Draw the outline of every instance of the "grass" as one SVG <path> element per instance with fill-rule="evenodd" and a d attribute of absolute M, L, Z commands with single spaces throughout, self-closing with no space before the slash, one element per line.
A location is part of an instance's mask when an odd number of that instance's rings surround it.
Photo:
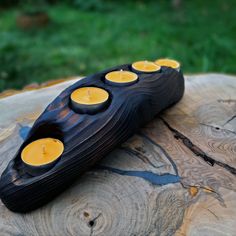
<path fill-rule="evenodd" d="M 23 31 L 17 28 L 15 20 L 21 9 L 11 9 L 0 12 L 0 90 L 11 88 L 20 88 L 25 85 L 34 82 L 42 82 L 52 79 L 75 75 L 85 75 L 94 73 L 105 68 L 142 59 L 153 60 L 160 57 L 171 57 L 181 61 L 185 73 L 218 72 L 236 74 L 236 17 L 234 9 L 236 5 L 234 0 L 223 1 L 219 0 L 211 1 L 183 1 L 183 6 L 179 9 L 173 9 L 169 1 L 160 0 L 155 1 L 128 3 L 124 2 L 110 3 L 109 10 L 89 11 L 84 11 L 68 5 L 58 4 L 47 8 L 52 21 L 49 26 L 39 30 Z"/>

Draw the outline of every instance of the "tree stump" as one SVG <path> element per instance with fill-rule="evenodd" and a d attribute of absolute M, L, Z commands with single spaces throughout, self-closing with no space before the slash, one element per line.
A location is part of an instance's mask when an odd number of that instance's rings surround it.
<path fill-rule="evenodd" d="M 1 202 L 0 207 L 0 221 L 1 235 L 38 235 L 53 236 L 78 235 L 82 236 L 93 235 L 111 236 L 176 235 L 180 236 L 189 235 L 236 235 L 236 99 L 236 77 L 216 74 L 205 74 L 207 75 L 186 76 L 186 91 L 184 97 L 179 103 L 158 116 L 138 133 L 107 156 L 92 169 L 79 178 L 70 188 L 54 200 L 38 210 L 25 214 L 11 213 Z M 0 172 L 2 172 L 19 147 L 33 122 L 52 99 L 68 86 L 75 82 L 79 78 L 36 90 L 26 91 L 0 99 Z"/>
<path fill-rule="evenodd" d="M 27 30 L 28 29 L 36 29 L 41 27 L 45 27 L 49 22 L 50 21 L 49 17 L 47 13 L 42 11 L 33 11 L 31 12 L 27 12 L 23 13 L 17 17 L 16 22 L 19 28 Z"/>

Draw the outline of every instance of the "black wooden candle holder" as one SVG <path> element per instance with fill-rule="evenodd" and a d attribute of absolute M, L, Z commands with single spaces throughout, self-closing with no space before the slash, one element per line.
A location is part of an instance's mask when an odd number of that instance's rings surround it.
<path fill-rule="evenodd" d="M 138 73 L 138 81 L 130 86 L 117 87 L 107 84 L 104 80 L 106 73 L 116 70 L 125 70 L 132 71 L 131 64 L 116 67 L 85 78 L 77 82 L 63 91 L 45 110 L 35 122 L 30 132 L 22 145 L 3 173 L 0 180 L 0 196 L 3 202 L 10 210 L 18 212 L 25 212 L 30 211 L 44 204 L 60 193 L 80 175 L 118 145 L 125 141 L 137 131 L 143 125 L 153 119 L 155 115 L 179 101 L 183 95 L 184 91 L 184 79 L 182 73 L 170 68 L 162 67 L 161 72 L 149 73 Z M 35 140 L 47 137 L 55 138 L 61 140 L 64 144 L 64 152 L 55 164 L 50 169 L 40 170 L 37 176 L 30 175 L 21 159 L 21 152 L 26 145 Z M 107 106 L 102 110 L 95 114 L 81 114 L 73 110 L 70 100 L 70 95 L 75 89 L 86 86 L 100 87 L 108 91 L 110 96 Z"/>

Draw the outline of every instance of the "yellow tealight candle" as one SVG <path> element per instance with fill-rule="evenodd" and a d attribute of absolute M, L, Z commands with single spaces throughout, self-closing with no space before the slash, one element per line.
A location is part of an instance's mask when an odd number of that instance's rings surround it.
<path fill-rule="evenodd" d="M 48 168 L 52 167 L 64 151 L 64 146 L 62 142 L 60 140 L 52 138 L 43 138 L 34 141 L 30 143 L 25 147 L 21 153 L 21 158 L 24 164 L 26 164 L 26 171 L 27 169 L 30 174 L 37 174 L 37 168 Z"/>
<path fill-rule="evenodd" d="M 163 66 L 170 67 L 177 70 L 178 72 L 180 69 L 180 63 L 178 61 L 166 58 L 162 58 L 164 59 L 159 59 L 155 61 L 156 64 L 160 66 Z"/>
<path fill-rule="evenodd" d="M 149 61 L 137 61 L 139 62 L 134 62 L 132 65 L 132 69 L 139 72 L 150 73 L 156 72 L 160 71 L 161 67 L 153 62 Z"/>
<path fill-rule="evenodd" d="M 120 70 L 121 71 L 114 71 L 110 72 L 105 75 L 105 79 L 106 83 L 111 84 L 109 85 L 120 86 L 126 86 L 134 84 L 138 79 L 138 75 L 134 73 L 133 72 Z"/>
<path fill-rule="evenodd" d="M 70 97 L 71 97 L 71 101 L 72 107 L 75 111 L 83 113 L 93 114 L 101 110 L 107 105 L 109 97 L 109 93 L 105 90 L 100 88 L 94 87 L 82 87 L 73 91 Z"/>

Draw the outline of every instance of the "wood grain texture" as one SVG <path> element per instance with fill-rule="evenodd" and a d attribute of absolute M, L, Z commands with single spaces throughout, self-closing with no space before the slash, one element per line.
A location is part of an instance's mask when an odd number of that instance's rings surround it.
<path fill-rule="evenodd" d="M 72 185 L 69 189 L 45 206 L 28 214 L 16 214 L 10 211 L 1 203 L 0 208 L 0 221 L 1 235 L 60 236 L 71 235 L 90 236 L 112 236 L 175 235 L 179 236 L 212 235 L 222 236 L 229 235 L 236 235 L 235 223 L 236 219 L 236 178 L 231 169 L 225 168 L 224 163 L 234 168 L 236 144 L 235 126 L 236 102 L 236 77 L 216 74 L 185 76 L 186 88 L 184 97 L 178 104 L 169 109 L 147 125 L 138 133 L 107 156 L 92 169 L 88 171 Z M 75 82 L 74 80 L 47 88 L 15 95 L 0 100 L 0 108 L 2 112 L 0 116 L 0 173 L 4 170 L 10 160 L 23 142 L 24 134 L 50 101 L 64 89 Z M 203 153 L 212 159 L 221 162 L 213 165 L 205 161 Z M 24 103 L 23 109 L 18 105 Z"/>
<path fill-rule="evenodd" d="M 171 68 L 163 67 L 161 72 L 149 73 L 138 73 L 139 78 L 137 83 L 127 86 L 121 88 L 104 83 L 105 76 L 108 72 L 116 70 L 131 70 L 131 65 L 122 65 L 85 78 L 66 89 L 48 105 L 46 109 L 35 122 L 25 140 L 3 173 L 0 180 L 0 196 L 2 201 L 10 210 L 18 212 L 25 212 L 33 210 L 48 202 L 60 193 L 67 187 L 80 175 L 117 146 L 125 141 L 132 135 L 142 126 L 154 118 L 155 115 L 179 101 L 182 98 L 184 90 L 184 80 L 182 74 Z M 44 172 L 41 168 L 37 176 L 30 175 L 21 159 L 21 153 L 24 147 L 34 140 L 49 137 L 61 140 L 64 144 L 64 151 L 56 164 L 50 169 Z M 89 86 L 97 87 L 105 89 L 110 94 L 108 106 L 98 113 L 92 115 L 88 114 L 83 114 L 75 112 L 70 101 L 70 95 L 75 89 Z"/>

